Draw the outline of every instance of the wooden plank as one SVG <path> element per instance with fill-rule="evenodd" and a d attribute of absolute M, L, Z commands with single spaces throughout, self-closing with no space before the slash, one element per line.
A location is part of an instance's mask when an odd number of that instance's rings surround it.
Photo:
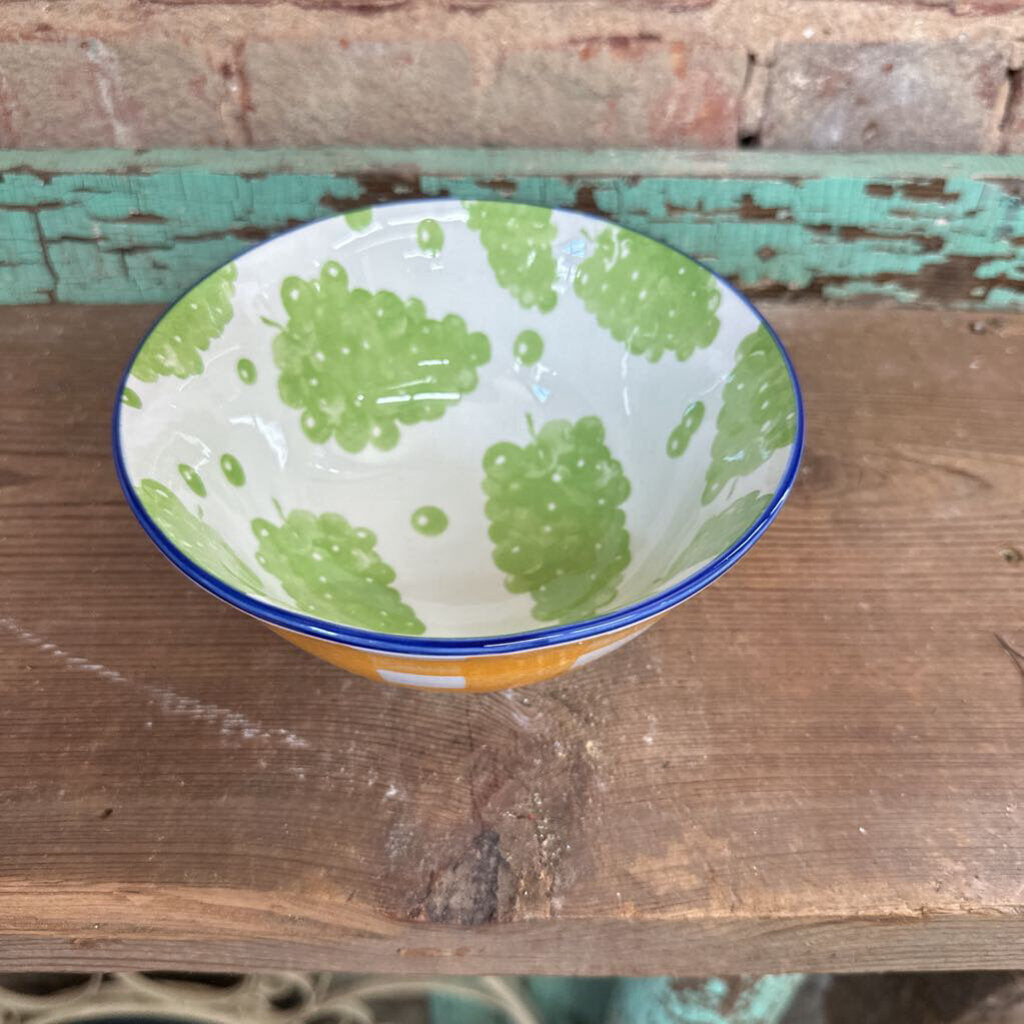
<path fill-rule="evenodd" d="M 0 965 L 3 969 L 219 966 L 463 972 L 634 974 L 1024 967 L 1024 600 L 1024 400 L 1020 373 L 1024 317 L 786 307 L 768 309 L 791 347 L 806 390 L 809 422 L 805 469 L 780 521 L 732 572 L 621 652 L 561 681 L 507 694 L 466 698 L 364 684 L 311 659 L 188 584 L 154 550 L 119 497 L 108 452 L 108 418 L 119 370 L 155 310 L 146 307 L 14 308 L 3 319 L 0 385 Z"/>
<path fill-rule="evenodd" d="M 877 299 L 982 309 L 1024 308 L 1024 156 L 802 156 L 754 152 L 695 154 L 653 151 L 341 150 L 306 151 L 9 152 L 0 156 L 0 293 L 5 302 L 146 302 L 170 300 L 212 267 L 288 227 L 372 202 L 418 197 L 507 198 L 571 207 L 605 215 L 690 252 L 759 297 Z"/>

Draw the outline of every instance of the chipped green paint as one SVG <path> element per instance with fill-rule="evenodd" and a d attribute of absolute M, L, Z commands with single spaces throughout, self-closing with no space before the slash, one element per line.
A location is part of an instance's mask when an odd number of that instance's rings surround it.
<path fill-rule="evenodd" d="M 238 360 L 236 366 L 237 373 L 241 381 L 246 384 L 250 385 L 255 383 L 257 379 L 257 370 L 252 360 L 243 357 Z"/>
<path fill-rule="evenodd" d="M 989 309 L 1024 309 L 1024 156 L 994 156 L 821 154 L 456 150 L 438 148 L 402 150 L 218 151 L 8 151 L 0 156 L 0 294 L 2 302 L 167 302 L 204 274 L 262 239 L 294 226 L 379 199 L 450 195 L 470 200 L 498 198 L 591 210 L 693 254 L 755 295 L 897 300 Z"/>
<path fill-rule="evenodd" d="M 718 284 L 708 272 L 676 251 L 629 230 L 606 228 L 595 239 L 594 250 L 580 265 L 574 280 L 574 289 L 586 308 L 611 335 L 632 353 L 656 363 L 666 350 L 671 350 L 679 361 L 684 361 L 698 348 L 708 347 L 714 339 L 721 324 L 716 312 L 721 300 Z"/>
<path fill-rule="evenodd" d="M 515 357 L 524 365 L 531 366 L 540 360 L 544 351 L 544 343 L 542 337 L 536 330 L 526 329 L 519 333 L 515 340 L 513 348 Z"/>
<path fill-rule="evenodd" d="M 705 409 L 704 402 L 697 400 L 688 405 L 684 411 L 680 422 L 670 434 L 666 444 L 666 452 L 670 458 L 679 458 L 684 454 L 694 433 L 698 430 L 703 420 Z"/>
<path fill-rule="evenodd" d="M 489 446 L 483 458 L 485 506 L 495 566 L 505 574 L 505 586 L 511 593 L 530 593 L 534 600 L 532 613 L 538 621 L 571 622 L 590 617 L 613 600 L 630 556 L 630 540 L 621 506 L 631 491 L 620 462 L 613 458 L 604 441 L 604 427 L 598 418 L 590 415 L 574 423 L 559 419 L 547 423 L 523 448 L 506 441 Z"/>
<path fill-rule="evenodd" d="M 224 453 L 219 460 L 221 469 L 226 479 L 233 485 L 237 487 L 244 486 L 246 479 L 245 474 L 240 462 L 236 457 L 229 453 Z"/>
<path fill-rule="evenodd" d="M 237 273 L 236 265 L 232 262 L 206 277 L 170 308 L 154 327 L 136 356 L 131 369 L 132 375 L 145 382 L 152 382 L 161 376 L 174 376 L 182 379 L 202 373 L 205 367 L 201 353 L 206 351 L 212 341 L 221 336 L 233 315 L 232 300 Z"/>
<path fill-rule="evenodd" d="M 152 479 L 143 479 L 138 488 L 138 495 L 147 512 L 173 545 L 195 563 L 217 578 L 249 594 L 264 595 L 263 584 L 253 571 L 212 527 L 191 513 L 177 497 L 164 485 Z"/>
<path fill-rule="evenodd" d="M 434 218 L 426 218 L 419 223 L 417 230 L 417 242 L 421 250 L 430 255 L 435 257 L 439 255 L 444 245 L 444 232 L 440 224 Z"/>
<path fill-rule="evenodd" d="M 361 232 L 367 229 L 372 223 L 372 210 L 368 208 L 347 212 L 344 216 L 345 221 L 353 230 Z"/>
<path fill-rule="evenodd" d="M 137 409 L 142 407 L 141 397 L 131 387 L 125 386 L 122 391 L 121 400 L 123 404 Z"/>
<path fill-rule="evenodd" d="M 761 976 L 713 977 L 705 979 L 653 978 L 624 978 L 619 980 L 603 1024 L 779 1024 L 805 979 L 803 974 Z"/>
<path fill-rule="evenodd" d="M 411 524 L 414 530 L 426 536 L 436 536 L 441 534 L 447 529 L 449 522 L 447 514 L 438 506 L 425 505 L 415 510 L 411 518 Z"/>
<path fill-rule="evenodd" d="M 309 281 L 292 275 L 281 284 L 281 298 L 289 319 L 273 340 L 274 361 L 279 369 L 278 392 L 283 403 L 301 411 L 301 426 L 309 440 L 322 444 L 333 438 L 344 450 L 357 453 L 370 444 L 382 451 L 392 450 L 400 440 L 400 427 L 440 418 L 448 407 L 477 387 L 477 368 L 490 360 L 490 342 L 482 332 L 470 332 L 463 318 L 452 313 L 439 320 L 427 318 L 423 302 L 415 297 L 404 302 L 392 292 L 349 289 L 347 275 L 338 262 L 330 261 L 323 265 L 319 278 Z"/>
<path fill-rule="evenodd" d="M 277 578 L 301 611 L 320 618 L 361 628 L 402 635 L 419 635 L 425 632 L 425 626 L 391 585 L 395 579 L 395 571 L 381 559 L 375 550 L 376 535 L 368 529 L 352 527 L 343 516 L 331 513 L 318 516 L 309 511 L 297 510 L 291 512 L 280 527 L 260 517 L 252 521 L 252 529 L 259 542 L 257 560 L 262 567 Z"/>
<path fill-rule="evenodd" d="M 185 483 L 195 494 L 201 498 L 205 498 L 207 494 L 205 485 L 199 473 L 192 467 L 183 463 L 178 465 L 178 470 L 180 475 Z"/>
<path fill-rule="evenodd" d="M 712 464 L 707 471 L 702 503 L 707 504 L 720 493 L 728 481 L 745 475 L 766 462 L 773 452 L 795 442 L 796 403 L 792 384 L 780 351 L 763 324 L 741 342 L 737 350 L 735 363 L 723 390 L 723 404 L 716 421 L 716 434 L 711 447 Z"/>
<path fill-rule="evenodd" d="M 489 263 L 499 284 L 513 295 L 524 309 L 535 307 L 542 312 L 549 312 L 558 303 L 555 288 L 557 269 L 552 247 L 556 234 L 550 210 L 516 203 L 495 204 L 483 202 L 467 202 L 469 228 L 478 232 Z"/>

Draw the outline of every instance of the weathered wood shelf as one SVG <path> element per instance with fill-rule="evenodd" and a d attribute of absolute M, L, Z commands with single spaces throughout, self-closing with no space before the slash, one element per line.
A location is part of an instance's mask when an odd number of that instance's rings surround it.
<path fill-rule="evenodd" d="M 304 966 L 357 970 L 613 973 L 1024 967 L 1024 317 L 769 307 L 790 346 L 806 390 L 809 421 L 805 466 L 787 509 L 754 551 L 723 579 L 617 655 L 561 681 L 504 695 L 465 697 L 404 691 L 353 680 L 304 655 L 188 584 L 154 550 L 120 498 L 109 455 L 109 415 L 117 377 L 153 308 L 49 306 L 6 311 L 0 334 L 0 956 L 2 969 Z"/>

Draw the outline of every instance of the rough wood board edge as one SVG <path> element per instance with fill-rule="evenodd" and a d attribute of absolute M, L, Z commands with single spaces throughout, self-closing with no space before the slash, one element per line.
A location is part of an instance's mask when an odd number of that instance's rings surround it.
<path fill-rule="evenodd" d="M 414 169 L 419 173 L 473 176 L 499 174 L 571 176 L 610 175 L 625 177 L 688 177 L 801 178 L 846 177 L 873 179 L 933 179 L 959 175 L 980 179 L 1024 179 L 1024 155 L 948 154 L 847 154 L 793 153 L 753 150 L 697 151 L 661 149 L 607 149 L 587 151 L 570 149 L 417 147 L 397 148 L 331 147 L 311 149 L 8 150 L 0 153 L 0 174 L 24 168 L 50 173 L 126 173 L 130 170 L 146 172 L 178 168 L 200 168 L 214 173 L 241 174 L 255 173 L 362 174 L 375 170 Z"/>
<path fill-rule="evenodd" d="M 395 150 L 10 152 L 0 157 L 0 302 L 168 302 L 212 268 L 281 231 L 369 203 L 413 197 L 506 198 L 595 212 L 651 235 L 703 260 L 755 297 L 887 300 L 990 310 L 1024 308 L 1024 156 L 821 156 L 750 152 L 697 154 L 665 151 Z"/>
<path fill-rule="evenodd" d="M 393 972 L 407 974 L 547 974 L 593 976 L 616 974 L 629 976 L 794 973 L 856 973 L 902 970 L 987 970 L 1024 968 L 1024 919 L 1015 914 L 922 915 L 913 913 L 871 918 L 789 918 L 623 922 L 542 921 L 492 927 L 440 929 L 434 926 L 395 926 L 390 935 L 368 933 L 289 914 L 284 920 L 272 911 L 263 922 L 244 910 L 241 919 L 222 903 L 216 906 L 217 928 L 194 918 L 172 923 L 186 904 L 197 910 L 194 896 L 175 908 L 173 895 L 148 899 L 136 889 L 129 896 L 135 908 L 125 913 L 124 897 L 92 893 L 78 921 L 37 919 L 33 928 L 8 927 L 0 937 L 0 966 L 6 971 L 185 970 L 238 971 L 281 969 Z M 195 938 L 195 927 L 205 930 L 204 938 Z"/>

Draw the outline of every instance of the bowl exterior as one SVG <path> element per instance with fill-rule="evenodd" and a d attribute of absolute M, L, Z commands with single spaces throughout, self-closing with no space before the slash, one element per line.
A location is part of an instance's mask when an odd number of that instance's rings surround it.
<path fill-rule="evenodd" d="M 297 646 L 318 658 L 369 680 L 425 689 L 461 692 L 485 693 L 544 681 L 590 663 L 621 647 L 651 627 L 661 616 L 656 616 L 641 623 L 584 640 L 525 651 L 450 658 L 411 656 L 380 652 L 302 634 L 271 625 L 270 629 Z"/>

